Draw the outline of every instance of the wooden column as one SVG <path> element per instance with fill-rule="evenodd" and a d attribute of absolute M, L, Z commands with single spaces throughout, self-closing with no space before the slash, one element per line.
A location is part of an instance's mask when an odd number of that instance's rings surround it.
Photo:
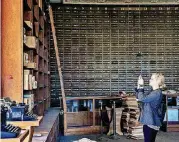
<path fill-rule="evenodd" d="M 19 0 L 3 0 L 2 2 L 1 0 L 2 10 L 2 32 L 2 54 L 2 96 L 5 97 L 10 97 L 12 101 L 13 100 L 17 101 L 18 102 L 22 102 L 23 100 L 23 53 L 23 24 L 22 20 L 23 16 L 23 1 Z"/>

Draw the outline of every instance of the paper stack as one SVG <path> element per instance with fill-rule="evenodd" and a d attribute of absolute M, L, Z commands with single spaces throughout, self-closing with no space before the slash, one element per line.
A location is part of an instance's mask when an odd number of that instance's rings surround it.
<path fill-rule="evenodd" d="M 123 102 L 124 110 L 122 114 L 122 120 L 123 132 L 126 132 L 128 138 L 129 137 L 135 139 L 143 139 L 143 128 L 142 124 L 141 124 L 138 122 L 140 113 L 140 108 L 139 110 L 138 104 L 136 100 L 136 97 L 134 96 L 128 96 L 128 98 L 127 96 Z"/>

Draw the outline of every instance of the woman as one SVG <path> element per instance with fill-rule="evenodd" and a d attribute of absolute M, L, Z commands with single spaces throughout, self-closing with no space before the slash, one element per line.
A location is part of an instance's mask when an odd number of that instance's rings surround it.
<path fill-rule="evenodd" d="M 162 89 L 165 85 L 165 81 L 164 76 L 160 73 L 156 73 L 152 74 L 149 84 L 152 88 L 152 90 L 147 93 L 144 93 L 144 88 L 143 90 L 144 82 L 141 75 L 140 77 L 139 75 L 137 91 L 137 99 L 140 103 L 141 101 L 141 108 L 140 121 L 143 125 L 144 141 L 147 142 L 155 142 L 155 140 L 157 133 L 159 129 L 162 124 L 162 102 L 161 104 L 162 100 L 163 97 L 161 87 Z"/>

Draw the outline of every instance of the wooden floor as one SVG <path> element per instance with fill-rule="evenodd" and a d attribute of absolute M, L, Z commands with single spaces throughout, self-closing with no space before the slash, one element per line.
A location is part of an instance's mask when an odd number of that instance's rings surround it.
<path fill-rule="evenodd" d="M 128 139 L 124 136 L 120 136 L 120 139 L 118 140 L 114 140 L 110 139 L 105 136 L 106 137 L 100 137 L 100 135 L 79 135 L 77 136 L 61 136 L 58 138 L 58 142 L 73 142 L 74 140 L 78 140 L 83 138 L 87 138 L 91 140 L 94 140 L 98 142 L 121 142 L 119 141 L 124 142 L 143 142 L 143 140 L 138 140 Z M 179 142 L 179 132 L 159 132 L 156 139 L 156 142 Z"/>

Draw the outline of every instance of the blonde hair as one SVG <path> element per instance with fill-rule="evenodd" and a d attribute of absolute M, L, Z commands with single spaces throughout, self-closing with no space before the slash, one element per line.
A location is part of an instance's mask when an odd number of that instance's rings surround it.
<path fill-rule="evenodd" d="M 165 82 L 165 78 L 163 74 L 161 73 L 155 73 L 151 74 L 154 75 L 157 81 L 160 88 L 162 88 L 166 87 Z"/>

